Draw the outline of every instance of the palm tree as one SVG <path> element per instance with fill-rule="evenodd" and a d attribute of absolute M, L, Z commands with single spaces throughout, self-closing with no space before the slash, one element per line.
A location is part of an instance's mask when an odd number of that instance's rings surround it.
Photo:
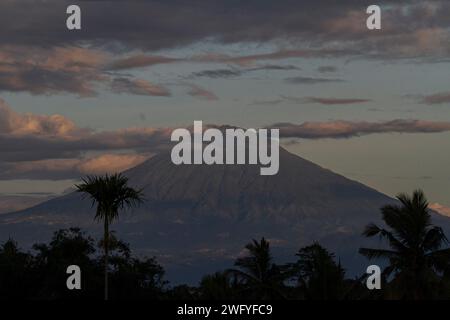
<path fill-rule="evenodd" d="M 282 268 L 274 264 L 270 251 L 270 247 L 269 243 L 263 237 L 260 241 L 254 240 L 245 247 L 248 251 L 250 255 L 236 259 L 235 265 L 240 269 L 231 269 L 228 272 L 243 280 L 248 289 L 252 291 L 252 293 L 260 295 L 261 298 L 266 299 L 277 297 L 284 297 L 280 290 L 283 286 L 283 282 L 287 277 Z"/>
<path fill-rule="evenodd" d="M 379 236 L 388 242 L 390 249 L 379 249 L 361 248 L 358 252 L 370 259 L 380 258 L 389 260 L 389 264 L 382 273 L 386 280 L 391 274 L 395 275 L 392 285 L 398 289 L 401 298 L 407 298 L 418 299 L 428 297 L 433 293 L 432 285 L 436 282 L 440 273 L 450 268 L 450 249 L 440 249 L 449 242 L 442 229 L 431 224 L 431 217 L 426 198 L 422 190 L 415 190 L 412 195 L 402 194 L 396 196 L 401 205 L 387 205 L 381 208 L 382 218 L 390 229 L 385 229 L 370 223 L 362 234 L 368 237 Z"/>
<path fill-rule="evenodd" d="M 128 186 L 128 178 L 120 174 L 109 175 L 107 174 L 104 176 L 88 176 L 82 180 L 82 184 L 76 185 L 77 191 L 86 194 L 92 201 L 92 206 L 97 205 L 95 219 L 103 221 L 104 227 L 104 237 L 103 241 L 104 249 L 104 280 L 105 284 L 104 297 L 108 301 L 108 265 L 109 243 L 109 226 L 119 215 L 119 210 L 131 208 L 140 204 L 143 200 L 142 191 L 134 189 Z"/>

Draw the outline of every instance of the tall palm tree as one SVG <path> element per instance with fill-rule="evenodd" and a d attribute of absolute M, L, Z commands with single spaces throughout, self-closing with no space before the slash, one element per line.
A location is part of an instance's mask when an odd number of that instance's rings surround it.
<path fill-rule="evenodd" d="M 103 241 L 104 251 L 104 283 L 105 281 L 104 296 L 105 300 L 108 300 L 108 265 L 109 243 L 109 227 L 112 222 L 119 217 L 119 210 L 131 208 L 140 204 L 143 200 L 142 191 L 134 189 L 128 186 L 128 178 L 120 174 L 109 175 L 107 174 L 103 176 L 89 176 L 83 179 L 81 184 L 75 186 L 77 191 L 86 194 L 92 201 L 92 206 L 97 205 L 95 219 L 103 222 L 104 226 L 104 237 Z"/>
<path fill-rule="evenodd" d="M 442 229 L 431 224 L 431 216 L 428 207 L 428 202 L 422 190 L 415 190 L 412 195 L 402 194 L 396 196 L 401 205 L 387 205 L 381 208 L 382 218 L 390 229 L 385 229 L 370 223 L 362 234 L 368 237 L 379 236 L 388 242 L 390 249 L 379 249 L 361 248 L 358 252 L 370 259 L 380 258 L 389 260 L 389 264 L 382 273 L 386 278 L 394 274 L 393 286 L 397 287 L 401 298 L 416 299 L 429 297 L 433 290 L 432 286 L 437 280 L 440 273 L 448 269 L 450 265 L 450 249 L 440 249 L 449 242 Z"/>
<path fill-rule="evenodd" d="M 235 266 L 240 269 L 232 269 L 228 272 L 242 280 L 247 287 L 252 293 L 260 296 L 261 298 L 266 299 L 277 297 L 279 298 L 284 296 L 281 291 L 283 284 L 283 282 L 288 276 L 283 272 L 282 267 L 275 265 L 271 254 L 269 242 L 262 238 L 260 241 L 254 240 L 245 247 L 249 253 L 247 256 L 236 259 Z"/>

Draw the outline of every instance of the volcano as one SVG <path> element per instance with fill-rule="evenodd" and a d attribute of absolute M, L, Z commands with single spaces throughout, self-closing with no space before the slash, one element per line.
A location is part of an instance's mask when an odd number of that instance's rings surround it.
<path fill-rule="evenodd" d="M 119 237 L 129 243 L 133 250 L 143 255 L 154 256 L 167 268 L 169 280 L 173 282 L 196 282 L 204 274 L 228 268 L 250 240 L 264 237 L 270 241 L 278 262 L 293 261 L 299 248 L 317 241 L 336 253 L 350 273 L 361 274 L 370 263 L 356 253 L 359 247 L 373 240 L 364 239 L 361 235 L 365 225 L 371 222 L 380 223 L 380 207 L 395 200 L 360 183 L 355 182 L 280 148 L 280 170 L 275 176 L 261 176 L 257 165 L 175 165 L 171 162 L 170 153 L 162 153 L 125 172 L 132 186 L 143 189 L 146 201 L 142 206 L 129 212 L 124 212 L 112 226 Z M 94 211 L 89 200 L 76 193 L 71 193 L 28 209 L 0 216 L 0 242 L 12 236 L 23 248 L 39 241 L 48 241 L 55 229 L 78 226 L 99 238 L 103 226 L 93 221 Z M 439 221 L 450 226 L 447 219 Z"/>

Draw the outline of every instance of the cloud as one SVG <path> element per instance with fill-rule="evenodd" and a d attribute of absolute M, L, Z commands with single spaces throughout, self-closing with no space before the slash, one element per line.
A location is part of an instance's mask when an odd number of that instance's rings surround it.
<path fill-rule="evenodd" d="M 340 79 L 319 78 L 307 77 L 297 76 L 299 77 L 294 77 L 285 79 L 286 83 L 297 84 L 314 84 L 327 83 L 340 82 L 344 82 L 344 80 Z"/>
<path fill-rule="evenodd" d="M 294 65 L 286 65 L 270 64 L 254 65 L 258 62 L 265 61 L 275 61 L 293 58 L 308 58 L 333 57 L 344 56 L 352 53 L 357 54 L 353 51 L 343 50 L 319 49 L 314 49 L 294 50 L 282 49 L 265 53 L 246 55 L 234 55 L 211 53 L 189 56 L 182 58 L 175 58 L 164 56 L 158 56 L 142 54 L 132 55 L 128 57 L 115 60 L 105 67 L 108 70 L 123 70 L 137 68 L 148 67 L 159 64 L 164 64 L 185 62 L 194 63 L 218 63 L 247 68 L 245 69 L 235 69 L 237 68 L 228 69 L 206 70 L 204 75 L 200 71 L 198 76 L 215 76 L 216 71 L 218 76 L 223 76 L 233 75 L 233 72 L 245 72 L 263 70 L 296 70 L 301 69 Z"/>
<path fill-rule="evenodd" d="M 88 152 L 105 152 L 131 150 L 140 153 L 146 153 L 167 147 L 171 132 L 171 128 L 129 128 L 112 131 L 97 132 L 88 128 L 79 128 L 69 119 L 59 115 L 44 116 L 27 113 L 21 114 L 12 110 L 5 102 L 0 101 L 0 150 L 2 150 L 2 157 L 0 161 L 8 162 L 21 161 L 35 161 L 49 159 L 65 159 L 78 158 Z"/>
<path fill-rule="evenodd" d="M 213 79 L 220 78 L 233 78 L 241 76 L 244 72 L 243 70 L 231 69 L 217 69 L 213 70 L 206 70 L 192 73 L 192 76 L 197 78 L 202 77 L 215 78 Z"/>
<path fill-rule="evenodd" d="M 1 46 L 0 51 L 0 91 L 21 92 L 27 92 L 37 95 L 48 95 L 68 93 L 75 94 L 81 97 L 91 97 L 96 95 L 100 86 L 111 88 L 113 92 L 153 96 L 170 96 L 169 90 L 160 85 L 151 84 L 147 81 L 123 76 L 111 79 L 111 73 L 106 66 L 108 66 L 118 70 L 135 63 L 137 67 L 139 60 L 127 59 L 116 61 L 111 64 L 111 55 L 99 50 L 76 47 L 66 47 L 40 48 L 20 46 Z M 160 63 L 172 61 L 161 57 L 150 57 L 155 65 L 157 58 Z M 143 61 L 149 63 L 149 57 Z"/>
<path fill-rule="evenodd" d="M 284 102 L 301 103 L 315 103 L 325 105 L 334 105 L 353 104 L 366 103 L 372 101 L 368 99 L 346 98 L 330 98 L 308 97 L 304 98 L 300 97 L 296 97 L 290 96 L 280 95 L 278 99 L 268 100 L 263 101 L 259 100 L 254 101 L 251 105 L 276 105 Z"/>
<path fill-rule="evenodd" d="M 219 62 L 241 65 L 246 64 L 247 68 L 240 69 L 236 68 L 208 70 L 193 73 L 192 77 L 226 78 L 231 77 L 236 77 L 248 72 L 271 70 L 295 70 L 300 68 L 292 65 L 280 65 L 274 64 L 252 65 L 259 60 L 292 57 L 298 55 L 305 56 L 304 51 L 277 51 L 266 54 L 233 57 L 229 56 L 204 55 L 182 59 L 141 54 L 124 58 L 113 59 L 113 53 L 107 53 L 100 49 L 90 49 L 74 46 L 45 48 L 25 46 L 0 46 L 0 91 L 19 92 L 26 92 L 37 95 L 49 95 L 69 93 L 84 97 L 96 96 L 99 89 L 106 87 L 117 93 L 124 93 L 153 96 L 170 96 L 169 90 L 161 85 L 157 85 L 141 79 L 133 79 L 130 75 L 118 76 L 115 72 L 121 70 L 145 67 L 163 63 L 167 64 L 183 61 L 188 61 L 193 63 L 204 62 L 214 63 Z M 209 99 L 213 99 L 213 95 L 209 95 Z"/>
<path fill-rule="evenodd" d="M 151 66 L 161 64 L 173 63 L 176 62 L 183 61 L 182 59 L 178 59 L 167 57 L 161 56 L 147 55 L 141 54 L 124 58 L 118 59 L 110 63 L 107 67 L 107 69 L 112 70 L 121 70 L 138 68 Z"/>
<path fill-rule="evenodd" d="M 259 0 L 237 1 L 221 0 L 198 3 L 175 0 L 157 1 L 109 1 L 106 15 L 104 1 L 81 1 L 82 12 L 89 12 L 83 16 L 84 28 L 78 32 L 66 32 L 62 15 L 70 1 L 61 0 L 22 0 L 18 1 L 1 1 L 0 6 L 0 18 L 2 22 L 0 37 L 3 44 L 51 47 L 82 43 L 106 47 L 111 51 L 130 50 L 155 51 L 163 49 L 178 48 L 208 40 L 221 44 L 240 43 L 266 43 L 272 41 L 287 43 L 303 43 L 314 48 L 352 48 L 368 56 L 385 58 L 400 57 L 414 57 L 421 53 L 436 58 L 449 55 L 449 26 L 450 4 L 446 1 L 435 1 L 401 0 L 397 1 L 381 0 L 376 3 L 383 7 L 383 29 L 375 33 L 368 33 L 365 27 L 365 8 L 372 3 L 368 1 L 345 0 L 339 1 L 319 0 L 314 1 L 308 0 Z M 26 15 L 23 14 L 24 3 L 30 5 L 39 4 L 39 10 L 28 10 Z M 19 25 L 17 17 L 21 17 Z"/>
<path fill-rule="evenodd" d="M 249 68 L 245 68 L 237 69 L 239 68 L 219 69 L 205 70 L 197 72 L 192 73 L 190 77 L 197 77 L 195 78 L 206 77 L 215 79 L 222 78 L 220 79 L 235 78 L 241 76 L 247 73 L 259 71 L 285 71 L 298 70 L 301 69 L 293 65 L 284 65 L 268 64 L 264 64 L 266 65 L 261 65 Z"/>
<path fill-rule="evenodd" d="M 438 203 L 434 203 L 429 205 L 429 208 L 444 216 L 450 217 L 450 208 L 445 206 Z"/>
<path fill-rule="evenodd" d="M 73 134 L 78 134 L 83 131 L 75 126 L 75 124 L 70 120 L 60 115 L 53 115 L 49 116 L 41 115 L 35 115 L 30 113 L 20 114 L 15 112 L 0 98 L 0 134 L 8 134 L 20 136 L 27 135 L 36 135 L 48 137 L 57 136 L 62 138 L 67 137 Z"/>
<path fill-rule="evenodd" d="M 367 32 L 365 25 L 366 14 L 364 10 L 369 1 L 344 0 L 331 2 L 327 0 L 281 0 L 277 1 L 265 0 L 231 1 L 221 0 L 193 4 L 188 1 L 173 0 L 161 1 L 108 1 L 108 13 L 105 15 L 105 1 L 82 1 L 83 21 L 84 28 L 78 32 L 68 32 L 64 26 L 64 12 L 70 0 L 20 0 L 22 1 L 0 1 L 0 19 L 2 23 L 0 30 L 0 91 L 19 92 L 47 95 L 69 93 L 84 97 L 96 96 L 100 86 L 109 85 L 111 75 L 118 71 L 179 62 L 219 63 L 246 68 L 243 72 L 254 70 L 287 70 L 285 66 L 270 65 L 255 67 L 259 62 L 268 63 L 287 59 L 310 58 L 354 57 L 370 59 L 416 59 L 424 61 L 447 61 L 450 54 L 450 3 L 446 1 L 425 2 L 416 0 L 380 1 L 383 11 L 383 29 L 376 32 Z M 218 45 L 218 53 L 195 54 L 185 57 L 169 57 L 162 53 L 182 49 L 192 45 L 197 45 L 204 41 Z M 243 55 L 225 54 L 219 52 L 221 45 L 255 43 L 256 53 Z M 294 83 L 309 84 L 336 81 L 340 79 L 298 77 L 286 80 Z M 206 72 L 199 76 L 222 78 L 238 76 L 237 71 L 225 70 L 221 73 Z M 278 49 L 261 53 L 260 44 L 272 45 Z M 39 5 L 39 10 L 29 10 L 23 15 L 24 5 Z M 334 72 L 333 68 L 325 66 L 318 69 L 319 73 Z"/>
<path fill-rule="evenodd" d="M 88 174 L 100 174 L 122 172 L 130 168 L 137 166 L 149 158 L 149 156 L 137 154 L 103 154 L 95 157 L 89 157 L 77 159 L 49 159 L 33 161 L 25 161 L 13 163 L 0 163 L 0 179 L 4 180 L 11 179 L 52 179 L 56 180 L 61 179 L 76 179 Z"/>
<path fill-rule="evenodd" d="M 337 57 L 352 54 L 356 54 L 357 52 L 346 49 L 299 49 L 295 50 L 284 49 L 278 50 L 267 53 L 263 53 L 248 55 L 233 56 L 224 54 L 220 54 L 210 53 L 191 57 L 188 61 L 207 63 L 224 63 L 241 66 L 242 67 L 251 67 L 257 62 L 275 60 L 280 60 L 294 58 L 321 58 Z"/>
<path fill-rule="evenodd" d="M 2 155 L 0 159 L 0 179 L 69 179 L 76 178 L 89 173 L 99 173 L 107 171 L 121 171 L 140 163 L 150 156 L 164 150 L 168 150 L 172 144 L 169 139 L 174 128 L 128 128 L 111 131 L 97 131 L 87 128 L 80 128 L 69 119 L 59 115 L 39 115 L 27 113 L 16 113 L 3 100 L 0 104 L 0 149 Z M 325 122 L 307 122 L 300 124 L 282 123 L 269 126 L 273 128 L 279 128 L 281 138 L 295 138 L 314 139 L 331 138 L 335 139 L 356 137 L 370 134 L 391 133 L 434 133 L 450 131 L 450 122 L 441 122 L 417 120 L 397 120 L 378 122 L 333 121 Z M 208 100 L 208 94 L 201 91 L 197 94 L 205 95 Z"/>
<path fill-rule="evenodd" d="M 430 105 L 441 104 L 449 104 L 450 102 L 450 92 L 446 93 L 439 93 L 431 95 L 421 97 L 419 102 Z"/>
<path fill-rule="evenodd" d="M 214 93 L 203 88 L 197 85 L 191 84 L 187 86 L 191 87 L 188 93 L 190 96 L 199 98 L 205 100 L 213 101 L 218 100 L 218 98 Z"/>
<path fill-rule="evenodd" d="M 145 80 L 139 79 L 119 78 L 115 78 L 112 82 L 111 87 L 113 91 L 117 93 L 125 93 L 138 95 L 155 96 L 163 96 L 167 97 L 171 95 L 168 89 L 160 85 L 156 85 L 149 82 Z"/>
<path fill-rule="evenodd" d="M 0 101 L 0 147 L 2 154 L 0 161 L 0 179 L 62 179 L 77 178 L 84 174 L 122 171 L 138 164 L 145 160 L 154 152 L 168 148 L 172 129 L 168 128 L 130 128 L 113 131 L 97 132 L 91 129 L 78 127 L 70 120 L 60 115 L 51 115 L 47 116 L 28 113 L 22 114 L 13 111 L 4 101 Z"/>
<path fill-rule="evenodd" d="M 222 54 L 211 53 L 182 58 L 174 58 L 163 56 L 157 56 L 141 54 L 117 59 L 106 65 L 105 70 L 110 71 L 116 71 L 129 69 L 149 67 L 155 65 L 185 62 L 194 63 L 222 63 L 232 66 L 229 68 L 224 68 L 205 70 L 192 73 L 189 78 L 201 77 L 216 78 L 233 78 L 241 76 L 246 73 L 258 71 L 283 71 L 300 70 L 300 67 L 290 64 L 256 64 L 257 62 L 271 60 L 280 60 L 299 57 L 306 58 L 325 57 L 345 55 L 343 52 L 332 50 L 278 50 L 267 53 L 235 56 Z"/>
<path fill-rule="evenodd" d="M 249 105 L 253 106 L 254 105 L 269 106 L 273 106 L 278 105 L 286 101 L 284 100 L 286 99 L 279 98 L 281 99 L 263 100 L 256 100 L 250 103 Z"/>
<path fill-rule="evenodd" d="M 72 93 L 83 97 L 96 95 L 95 83 L 106 81 L 108 77 L 99 70 L 107 59 L 107 55 L 100 51 L 87 49 L 76 47 L 65 47 L 45 48 L 22 46 L 0 46 L 0 91 L 23 92 L 29 92 L 36 95 L 42 94 Z"/>
<path fill-rule="evenodd" d="M 338 70 L 337 67 L 331 66 L 321 66 L 317 68 L 317 71 L 320 73 L 333 73 L 337 71 Z"/>
<path fill-rule="evenodd" d="M 148 159 L 148 156 L 141 155 L 137 154 L 105 154 L 94 158 L 90 158 L 82 161 L 77 165 L 77 167 L 81 173 L 97 174 L 108 173 L 121 172 L 125 170 L 136 166 Z"/>
<path fill-rule="evenodd" d="M 252 71 L 267 70 L 272 70 L 276 71 L 280 70 L 281 71 L 300 70 L 301 68 L 294 65 L 287 65 L 269 64 L 264 64 L 266 65 L 262 65 L 254 67 L 248 70 Z"/>
<path fill-rule="evenodd" d="M 315 103 L 325 105 L 332 105 L 353 104 L 357 104 L 366 103 L 372 101 L 369 99 L 365 99 L 345 98 L 325 98 L 313 97 L 309 97 L 304 99 L 306 103 Z"/>
<path fill-rule="evenodd" d="M 363 36 L 367 34 L 367 30 L 366 23 L 367 15 L 365 11 L 360 8 L 358 9 L 350 9 L 346 12 L 339 16 L 334 17 L 325 21 L 324 22 L 324 28 L 329 30 L 330 34 L 337 35 L 339 36 L 342 33 L 347 33 L 355 37 Z"/>
<path fill-rule="evenodd" d="M 274 124 L 270 127 L 280 129 L 280 136 L 284 138 L 298 138 L 311 139 L 334 138 L 347 138 L 356 137 L 373 134 L 388 133 L 433 133 L 446 132 L 450 131 L 450 122 L 440 122 L 417 120 L 408 120 L 399 119 L 395 120 L 382 122 L 368 122 L 364 121 L 358 122 L 338 120 L 340 121 L 318 122 L 306 122 L 301 124 L 283 123 Z"/>

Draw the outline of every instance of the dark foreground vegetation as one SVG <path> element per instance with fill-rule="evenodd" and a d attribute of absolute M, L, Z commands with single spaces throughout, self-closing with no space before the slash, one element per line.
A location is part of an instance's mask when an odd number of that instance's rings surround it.
<path fill-rule="evenodd" d="M 291 263 L 281 265 L 274 262 L 269 243 L 265 239 L 255 240 L 246 245 L 247 255 L 237 258 L 232 268 L 205 276 L 197 286 L 182 285 L 173 287 L 165 280 L 163 267 L 153 258 L 144 258 L 135 256 L 128 245 L 109 231 L 109 225 L 124 207 L 136 205 L 141 201 L 140 192 L 127 187 L 127 179 L 118 175 L 86 180 L 78 187 L 81 192 L 87 192 L 97 207 L 96 218 L 103 222 L 105 232 L 102 240 L 97 243 L 88 235 L 78 228 L 65 229 L 55 232 L 49 243 L 35 244 L 30 252 L 21 251 L 12 238 L 0 246 L 0 299 L 144 299 L 167 300 L 265 300 L 269 299 L 288 300 L 359 300 L 402 299 L 450 299 L 450 252 L 448 241 L 440 227 L 432 225 L 427 200 L 421 191 L 414 192 L 412 196 L 398 195 L 399 205 L 386 205 L 381 211 L 385 226 L 368 225 L 362 234 L 368 237 L 378 236 L 385 241 L 387 249 L 361 248 L 359 253 L 370 259 L 384 260 L 380 290 L 368 290 L 366 284 L 367 274 L 352 278 L 348 277 L 335 255 L 317 243 L 299 249 Z M 70 265 L 78 265 L 82 272 L 82 290 L 68 290 L 66 286 L 66 268 Z"/>

